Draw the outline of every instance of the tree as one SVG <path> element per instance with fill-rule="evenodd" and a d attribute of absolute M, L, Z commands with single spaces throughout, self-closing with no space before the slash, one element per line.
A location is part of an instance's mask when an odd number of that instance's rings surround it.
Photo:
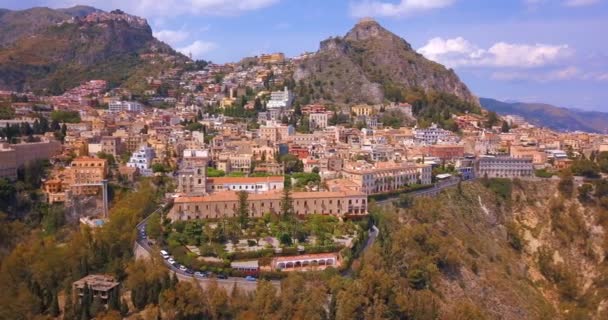
<path fill-rule="evenodd" d="M 283 189 L 283 192 L 280 204 L 281 214 L 284 218 L 291 217 L 293 214 L 293 200 L 291 194 L 291 187 L 286 185 Z"/>
<path fill-rule="evenodd" d="M 127 301 L 123 298 L 124 299 L 121 299 L 120 309 L 120 313 L 123 317 L 129 314 L 129 309 Z"/>
<path fill-rule="evenodd" d="M 55 292 L 53 292 L 51 302 L 50 301 L 49 313 L 52 317 L 56 317 L 59 316 L 60 312 L 60 310 L 58 302 L 57 293 Z"/>
<path fill-rule="evenodd" d="M 162 233 L 162 227 L 160 221 L 160 215 L 158 212 L 154 212 L 150 217 L 148 220 L 148 223 L 146 223 L 146 232 L 150 238 L 155 239 L 161 238 L 160 237 Z"/>
<path fill-rule="evenodd" d="M 269 319 L 273 315 L 277 308 L 276 289 L 272 284 L 267 281 L 259 281 L 255 292 L 255 296 L 252 302 L 252 310 L 254 314 L 258 315 L 259 319 Z"/>
<path fill-rule="evenodd" d="M 92 317 L 96 317 L 101 311 L 105 310 L 103 302 L 100 296 L 97 296 L 93 298 L 93 301 L 90 307 L 90 314 Z"/>
<path fill-rule="evenodd" d="M 237 193 L 238 197 L 238 201 L 237 214 L 239 225 L 241 229 L 245 229 L 246 228 L 249 215 L 248 198 L 248 193 L 245 191 L 240 191 Z"/>
<path fill-rule="evenodd" d="M 593 189 L 593 185 L 589 184 L 590 183 L 585 183 L 578 188 L 579 200 L 582 202 L 588 202 L 591 200 L 591 196 Z"/>
<path fill-rule="evenodd" d="M 569 198 L 571 197 L 574 190 L 574 185 L 573 176 L 571 172 L 570 171 L 566 171 L 562 173 L 560 181 L 558 185 L 558 188 L 561 194 L 566 197 Z"/>
<path fill-rule="evenodd" d="M 590 160 L 582 158 L 574 160 L 570 169 L 572 173 L 576 176 L 581 176 L 589 178 L 595 178 L 599 177 L 599 169 L 598 165 Z"/>
<path fill-rule="evenodd" d="M 504 133 L 508 133 L 510 131 L 510 127 L 508 122 L 503 120 L 502 125 L 501 131 Z"/>
<path fill-rule="evenodd" d="M 398 199 L 394 202 L 393 203 L 396 207 L 404 209 L 408 208 L 412 206 L 414 202 L 414 200 L 410 195 L 406 194 L 401 194 Z"/>
<path fill-rule="evenodd" d="M 176 286 L 163 292 L 160 297 L 160 306 L 161 308 L 169 319 L 181 320 L 206 318 L 207 314 L 207 309 L 203 295 L 200 289 L 197 285 L 190 282 L 179 282 Z"/>
<path fill-rule="evenodd" d="M 500 120 L 498 116 L 495 111 L 491 111 L 489 112 L 488 113 L 487 120 L 485 124 L 486 129 L 487 128 L 491 128 L 499 123 Z"/>
<path fill-rule="evenodd" d="M 165 173 L 169 171 L 166 167 L 166 166 L 161 163 L 154 163 L 152 166 L 152 171 L 155 173 Z"/>

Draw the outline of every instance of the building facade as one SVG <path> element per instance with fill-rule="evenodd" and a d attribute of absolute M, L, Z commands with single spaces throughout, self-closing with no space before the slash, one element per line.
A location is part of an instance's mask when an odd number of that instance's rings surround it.
<path fill-rule="evenodd" d="M 61 144 L 57 141 L 51 140 L 41 142 L 14 144 L 0 143 L 0 178 L 6 178 L 10 180 L 14 180 L 17 179 L 17 169 L 33 161 L 48 159 L 60 153 L 61 151 Z"/>
<path fill-rule="evenodd" d="M 142 176 L 150 176 L 154 173 L 151 171 L 152 161 L 155 157 L 155 153 L 154 149 L 148 146 L 141 146 L 137 151 L 133 153 L 127 165 L 129 167 L 137 168 Z"/>
<path fill-rule="evenodd" d="M 283 190 L 284 184 L 284 176 L 272 176 L 270 177 L 221 177 L 208 179 L 207 184 L 207 192 L 209 193 L 227 191 L 245 191 L 249 193 L 263 193 L 271 191 L 279 191 Z"/>
<path fill-rule="evenodd" d="M 397 191 L 409 185 L 418 184 L 429 185 L 432 181 L 432 171 L 431 166 L 425 165 L 419 165 L 395 163 L 379 163 L 376 167 L 366 166 L 350 166 L 342 170 L 342 174 L 343 178 L 349 180 L 358 186 L 358 190 L 368 195 L 388 192 Z"/>
<path fill-rule="evenodd" d="M 138 113 L 143 111 L 143 105 L 137 102 L 131 101 L 111 101 L 108 105 L 108 111 L 111 113 L 129 112 Z"/>
<path fill-rule="evenodd" d="M 367 214 L 367 194 L 355 191 L 340 191 L 338 192 L 295 192 L 291 194 L 294 213 L 298 215 L 323 214 L 341 216 L 358 216 Z M 174 204 L 168 216 L 171 220 L 212 219 L 231 217 L 237 216 L 238 201 L 238 192 L 220 192 L 202 197 L 179 197 L 174 200 Z M 259 218 L 268 213 L 280 213 L 281 207 L 282 192 L 269 192 L 257 194 L 249 194 L 247 201 L 249 209 L 249 216 Z"/>
<path fill-rule="evenodd" d="M 324 112 L 322 113 L 311 113 L 309 116 L 309 124 L 310 128 L 315 129 L 323 129 L 327 127 L 328 125 L 328 113 Z"/>
<path fill-rule="evenodd" d="M 533 159 L 528 157 L 524 158 L 502 157 L 480 157 L 475 164 L 475 175 L 478 177 L 501 178 L 511 178 L 532 177 L 534 173 Z"/>

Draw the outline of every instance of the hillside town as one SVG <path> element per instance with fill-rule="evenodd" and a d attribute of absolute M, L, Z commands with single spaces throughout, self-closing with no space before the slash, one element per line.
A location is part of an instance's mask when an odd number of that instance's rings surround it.
<path fill-rule="evenodd" d="M 576 53 L 567 45 L 497 43 L 486 49 L 462 37 L 411 44 L 366 15 L 373 9 L 394 17 L 432 10 L 434 6 L 459 6 L 454 1 L 430 5 L 407 0 L 397 4 L 363 1 L 349 2 L 352 17 L 360 20 L 342 36 L 332 36 L 320 42 L 318 51 L 292 55 L 308 47 L 284 47 L 280 41 L 240 58 L 244 52 L 201 40 L 188 44 L 196 36 L 222 37 L 223 32 L 185 19 L 180 30 L 161 29 L 178 19 L 213 15 L 218 21 L 277 4 L 286 12 L 303 4 L 272 1 L 234 4 L 193 2 L 185 5 L 178 2 L 158 6 L 174 12 L 166 22 L 153 14 L 152 22 L 121 10 L 145 13 L 149 4 L 127 5 L 108 11 L 86 6 L 16 10 L 0 8 L 0 314 L 0 319 L 116 320 L 121 319 L 341 319 L 607 319 L 608 305 L 608 140 L 604 113 L 555 107 L 547 104 L 483 98 L 496 81 L 514 81 L 512 91 L 522 96 L 548 84 L 550 78 L 604 81 L 605 75 L 576 67 L 551 71 L 549 67 Z M 296 30 L 296 16 L 290 24 L 267 25 L 266 38 Z M 250 39 L 253 28 L 229 39 L 250 51 Z M 253 15 L 246 23 L 260 24 L 264 16 Z M 570 10 L 596 1 L 564 4 Z M 475 84 L 472 91 L 459 77 Z"/>
<path fill-rule="evenodd" d="M 20 169 L 36 161 L 48 161 L 50 168 L 41 185 L 45 203 L 64 205 L 83 223 L 99 228 L 108 217 L 108 187 L 128 186 L 143 178 L 165 178 L 172 187 L 164 198 L 172 205 L 165 218 L 173 222 L 197 220 L 217 222 L 243 214 L 252 219 L 262 219 L 268 214 L 280 214 L 290 211 L 296 216 L 325 215 L 350 220 L 367 215 L 370 202 L 397 196 L 404 193 L 436 187 L 445 181 L 497 178 L 537 179 L 550 178 L 579 160 L 608 150 L 608 138 L 602 135 L 579 132 L 561 133 L 533 126 L 519 116 L 505 115 L 501 118 L 488 112 L 451 114 L 452 130 L 447 130 L 434 123 L 422 126 L 409 102 L 389 102 L 377 105 L 361 104 L 303 103 L 312 99 L 307 93 L 295 92 L 291 73 L 296 62 L 306 56 L 287 59 L 283 53 L 273 53 L 229 64 L 208 64 L 196 71 L 173 70 L 146 80 L 143 92 L 132 92 L 124 88 L 110 88 L 104 80 L 91 80 L 58 96 L 42 96 L 31 93 L 1 92 L 0 96 L 10 110 L 11 118 L 0 120 L 2 143 L 0 151 L 0 176 L 8 181 L 16 180 Z M 233 269 L 259 272 L 258 260 L 232 261 Z M 269 270 L 307 269 L 303 265 L 273 261 Z M 270 237 L 259 247 L 280 250 L 279 239 Z M 340 264 L 341 256 L 332 248 L 323 254 L 331 258 L 331 265 Z M 294 261 L 308 255 L 300 245 L 292 257 Z M 223 248 L 229 252 L 252 249 L 236 246 Z M 364 231 L 347 236 L 348 245 Z M 324 244 L 338 245 L 337 239 Z M 241 242 L 256 241 L 244 237 Z M 176 266 L 189 270 L 173 260 Z"/>

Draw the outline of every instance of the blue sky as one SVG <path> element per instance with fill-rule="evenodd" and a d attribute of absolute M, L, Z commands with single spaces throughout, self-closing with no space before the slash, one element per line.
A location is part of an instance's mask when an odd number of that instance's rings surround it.
<path fill-rule="evenodd" d="M 608 43 L 605 39 L 608 28 L 608 0 L 343 0 L 99 0 L 1 0 L 0 7 L 22 9 L 34 6 L 67 7 L 76 4 L 90 5 L 106 10 L 117 8 L 147 18 L 156 36 L 174 47 L 195 57 L 220 62 L 236 61 L 243 57 L 261 53 L 279 51 L 291 56 L 307 51 L 316 51 L 320 41 L 330 36 L 344 35 L 361 16 L 372 16 L 388 29 L 410 42 L 414 48 L 427 57 L 453 68 L 476 95 L 506 100 L 545 102 L 566 107 L 608 111 Z"/>

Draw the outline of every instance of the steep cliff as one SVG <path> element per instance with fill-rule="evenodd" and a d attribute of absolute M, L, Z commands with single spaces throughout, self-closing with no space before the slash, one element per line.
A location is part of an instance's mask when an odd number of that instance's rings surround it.
<path fill-rule="evenodd" d="M 404 309 L 409 316 L 422 316 L 432 310 L 439 313 L 439 319 L 606 319 L 608 302 L 608 263 L 606 259 L 608 212 L 597 197 L 599 185 L 583 191 L 573 187 L 570 195 L 560 192 L 555 181 L 488 180 L 464 184 L 433 199 L 419 199 L 396 212 L 385 207 L 378 219 L 381 233 L 381 257 L 375 256 L 374 260 L 382 259 L 381 263 L 364 259 L 362 272 L 374 263 L 375 276 L 389 275 L 397 288 L 393 294 L 408 297 L 402 301 L 396 300 L 395 311 Z M 371 276 L 367 275 L 359 280 L 364 283 Z"/>

